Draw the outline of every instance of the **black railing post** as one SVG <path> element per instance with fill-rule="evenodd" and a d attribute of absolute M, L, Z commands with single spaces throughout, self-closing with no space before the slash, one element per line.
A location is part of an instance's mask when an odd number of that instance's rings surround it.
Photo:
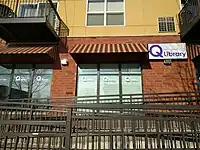
<path fill-rule="evenodd" d="M 112 150 L 113 150 L 113 140 L 112 129 L 113 127 L 112 122 L 112 118 L 111 118 L 107 121 L 109 121 L 109 131 L 110 135 L 109 139 L 110 137 L 110 142 L 109 147 L 110 145 L 109 149 Z M 113 121 L 114 121 L 114 120 L 113 119 Z M 99 126 L 99 128 L 100 128 L 100 127 Z"/>
<path fill-rule="evenodd" d="M 32 120 L 33 110 L 33 106 L 29 100 L 30 105 L 31 105 L 30 110 L 29 114 L 30 113 L 28 117 L 29 117 L 28 120 L 31 121 Z M 26 140 L 25 149 L 28 150 L 29 148 L 30 137 L 28 136 L 27 135 Z M 28 124 L 27 131 L 29 134 L 30 132 L 31 126 L 29 125 Z M 28 115 L 28 114 L 27 113 L 27 115 Z"/>
<path fill-rule="evenodd" d="M 34 79 L 35 73 L 35 69 L 31 69 L 30 71 L 30 75 L 28 76 L 30 76 L 30 80 L 28 84 L 28 98 L 31 98 L 33 94 L 33 89 Z"/>
<path fill-rule="evenodd" d="M 11 92 L 13 80 L 15 80 L 14 77 L 14 69 L 12 69 L 11 74 L 9 85 L 8 93 L 8 97 L 6 98 L 11 98 L 12 93 Z M 15 67 L 15 66 L 14 65 L 14 67 Z"/>
<path fill-rule="evenodd" d="M 72 122 L 72 114 L 73 108 L 70 108 L 67 113 L 66 128 L 66 133 L 65 146 L 65 150 L 70 150 L 71 148 L 71 136 Z"/>

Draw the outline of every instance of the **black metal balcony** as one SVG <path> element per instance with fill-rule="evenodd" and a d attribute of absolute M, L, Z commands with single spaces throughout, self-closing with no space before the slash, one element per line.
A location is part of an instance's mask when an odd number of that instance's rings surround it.
<path fill-rule="evenodd" d="M 68 34 L 68 29 L 67 27 L 60 17 L 57 11 L 57 3 L 54 3 L 50 0 L 0 0 L 0 38 L 4 39 L 7 42 L 55 42 L 59 40 L 59 37 L 66 37 Z"/>
<path fill-rule="evenodd" d="M 180 33 L 182 41 L 187 42 L 200 42 L 200 8 L 200 0 L 188 0 L 180 12 L 179 15 Z"/>
<path fill-rule="evenodd" d="M 0 101 L 0 149 L 6 150 L 9 149 L 16 150 L 20 149 L 27 150 L 76 150 L 90 149 L 109 150 L 123 150 L 127 149 L 134 150 L 187 150 L 200 150 L 200 107 L 197 105 L 199 100 L 199 93 L 164 93 L 160 94 L 140 95 L 117 95 L 120 97 L 126 96 L 123 104 L 121 98 L 118 103 L 113 96 L 105 96 L 104 103 L 96 104 L 98 98 L 93 98 L 93 104 L 88 105 L 88 98 L 91 99 L 91 97 L 79 97 L 57 98 L 45 101 L 45 99 L 12 99 L 4 101 Z M 73 101 L 81 98 L 87 102 L 83 104 L 75 104 Z M 134 103 L 141 100 L 146 103 Z"/>

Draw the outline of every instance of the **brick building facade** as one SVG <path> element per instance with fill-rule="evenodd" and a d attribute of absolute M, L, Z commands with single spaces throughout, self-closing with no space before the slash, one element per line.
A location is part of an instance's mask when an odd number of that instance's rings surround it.
<path fill-rule="evenodd" d="M 191 60 L 189 56 L 187 60 L 173 60 L 170 65 L 165 65 L 162 60 L 149 60 L 147 55 L 138 60 L 134 57 L 127 59 L 130 56 L 135 55 L 135 53 L 132 53 L 125 55 L 122 53 L 120 58 L 118 57 L 114 57 L 116 54 L 115 53 L 111 55 L 107 54 L 101 57 L 97 57 L 102 54 L 93 54 L 88 57 L 83 54 L 79 54 L 81 55 L 78 59 L 71 54 L 70 53 L 73 48 L 78 44 L 107 44 L 111 43 L 115 44 L 126 43 L 143 43 L 146 45 L 152 43 L 180 43 L 180 37 L 175 35 L 165 35 L 163 36 L 147 36 L 113 37 L 83 37 L 85 38 L 77 37 L 71 37 L 67 39 L 67 44 L 66 48 L 60 48 L 60 60 L 56 61 L 54 67 L 58 69 L 54 69 L 53 74 L 51 92 L 52 97 L 58 97 L 73 96 L 77 95 L 77 67 L 80 60 L 82 64 L 83 63 L 88 63 L 87 60 L 91 58 L 90 63 L 104 63 L 137 62 L 141 63 L 142 85 L 142 89 L 143 93 L 149 93 L 172 92 L 191 92 L 197 90 L 196 79 L 194 64 Z M 63 66 L 59 63 L 62 58 L 68 59 L 69 65 Z M 97 58 L 99 62 L 94 62 Z M 79 59 L 86 57 L 86 59 Z"/>
<path fill-rule="evenodd" d="M 171 92 L 189 92 L 198 90 L 199 79 L 200 75 L 200 66 L 197 67 L 200 54 L 200 48 L 191 46 L 181 39 L 178 20 L 176 18 L 181 8 L 181 1 L 177 2 L 173 0 L 164 2 L 158 1 L 152 3 L 148 0 L 140 1 L 126 0 L 102 0 L 98 1 L 90 0 L 83 0 L 75 2 L 75 0 L 68 0 L 54 4 L 49 0 L 51 3 L 48 10 L 43 3 L 34 4 L 34 10 L 36 14 L 30 12 L 33 4 L 27 1 L 27 4 L 13 7 L 12 2 L 1 5 L 6 5 L 13 10 L 19 7 L 28 9 L 15 16 L 10 17 L 5 16 L 8 22 L 4 22 L 4 17 L 1 23 L 2 34 L 1 37 L 5 42 L 0 39 L 0 72 L 0 99 L 15 98 L 45 98 L 75 96 L 88 96 L 114 95 L 137 94 Z M 149 59 L 149 53 L 148 44 L 162 44 L 164 43 L 188 44 L 188 58 L 168 60 L 170 64 L 166 64 L 164 59 L 157 60 Z M 48 12 L 41 14 L 44 22 L 40 24 L 41 15 L 39 9 L 43 12 L 52 9 L 53 13 Z M 27 25 L 26 21 L 33 19 L 31 23 Z M 61 63 L 67 59 L 67 65 Z M 163 8 L 152 10 L 148 8 Z M 50 18 L 45 17 L 49 13 Z M 14 22 L 12 17 L 17 18 Z M 20 29 L 24 29 L 22 33 Z M 51 25 L 48 24 L 50 20 Z"/>

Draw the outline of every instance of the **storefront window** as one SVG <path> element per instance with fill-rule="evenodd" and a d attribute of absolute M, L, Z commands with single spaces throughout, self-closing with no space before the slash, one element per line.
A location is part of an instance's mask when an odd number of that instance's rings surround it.
<path fill-rule="evenodd" d="M 141 93 L 142 89 L 141 84 L 141 70 L 139 65 L 137 64 L 123 64 L 121 65 L 122 77 L 122 94 L 136 94 Z"/>
<path fill-rule="evenodd" d="M 52 70 L 50 69 L 36 69 L 33 76 L 32 93 L 32 97 L 37 98 L 51 97 L 50 96 L 51 83 L 52 77 Z"/>
<path fill-rule="evenodd" d="M 30 94 L 29 95 L 29 91 L 31 87 L 30 88 L 30 83 L 32 71 L 31 69 L 15 69 L 14 72 L 14 76 L 12 84 L 11 93 L 11 98 L 28 98 Z"/>
<path fill-rule="evenodd" d="M 142 86 L 141 73 L 141 69 L 139 64 L 101 64 L 95 65 L 97 64 L 91 64 L 85 65 L 81 64 L 79 67 L 78 72 L 78 82 L 77 95 L 79 96 L 83 96 L 87 97 L 92 96 L 96 96 L 96 101 L 91 102 L 94 103 L 113 103 L 120 102 L 120 98 L 123 96 L 124 100 L 126 101 L 127 96 L 124 97 L 123 95 L 128 94 L 142 94 Z M 82 101 L 86 100 L 85 101 L 84 104 L 89 102 L 86 102 L 88 98 L 83 98 Z"/>
<path fill-rule="evenodd" d="M 117 75 L 101 75 L 100 78 L 100 95 L 119 95 L 119 76 Z"/>
<path fill-rule="evenodd" d="M 10 66 L 6 65 L 2 66 L 0 66 L 0 99 L 4 99 L 8 98 L 10 89 L 9 87 L 10 83 L 12 68 L 11 70 Z"/>
<path fill-rule="evenodd" d="M 135 101 L 138 105 L 142 100 L 142 96 L 137 94 L 142 94 L 142 85 L 141 72 L 141 68 L 139 64 L 123 64 L 121 65 L 122 79 L 122 93 L 124 102 L 129 103 L 135 103 Z M 130 96 L 126 96 L 127 94 L 130 95 L 131 93 L 132 97 L 130 99 Z"/>
<path fill-rule="evenodd" d="M 78 68 L 78 85 L 77 94 L 80 96 L 96 96 L 97 94 L 97 65 L 95 64 L 80 64 Z M 94 99 L 91 97 L 88 97 L 86 98 L 84 97 L 82 98 L 77 99 L 79 103 L 97 103 L 91 99 Z M 86 102 L 85 100 L 86 99 Z"/>
<path fill-rule="evenodd" d="M 0 80 L 2 80 L 2 82 L 0 82 L 0 99 L 11 98 L 11 99 L 24 98 L 48 98 L 50 97 L 50 93 L 52 76 L 52 69 L 48 69 L 51 67 L 49 65 L 45 65 L 20 64 L 15 64 L 17 65 L 10 65 L 9 69 L 8 66 L 6 69 L 5 65 L 1 65 L 0 68 Z"/>
<path fill-rule="evenodd" d="M 100 64 L 100 70 L 99 93 L 101 96 L 99 98 L 99 103 L 106 103 L 119 102 L 119 93 L 120 95 L 119 86 L 119 75 L 120 71 L 119 68 L 119 64 Z"/>

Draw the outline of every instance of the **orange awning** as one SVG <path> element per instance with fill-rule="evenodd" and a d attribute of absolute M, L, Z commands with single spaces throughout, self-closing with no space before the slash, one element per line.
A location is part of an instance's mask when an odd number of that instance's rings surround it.
<path fill-rule="evenodd" d="M 142 52 L 148 52 L 147 46 L 145 44 L 139 43 L 140 44 L 132 43 L 125 43 L 121 44 L 79 44 L 74 47 L 71 51 L 70 53 L 88 53 L 125 53 Z"/>
<path fill-rule="evenodd" d="M 57 52 L 56 47 L 51 45 L 52 46 L 48 45 L 33 45 L 35 46 L 31 45 L 32 46 L 28 45 L 14 45 L 11 46 L 7 45 L 9 46 L 0 47 L 0 55 L 29 55 L 42 54 L 46 54 L 50 56 L 51 58 L 55 60 L 57 57 Z"/>

